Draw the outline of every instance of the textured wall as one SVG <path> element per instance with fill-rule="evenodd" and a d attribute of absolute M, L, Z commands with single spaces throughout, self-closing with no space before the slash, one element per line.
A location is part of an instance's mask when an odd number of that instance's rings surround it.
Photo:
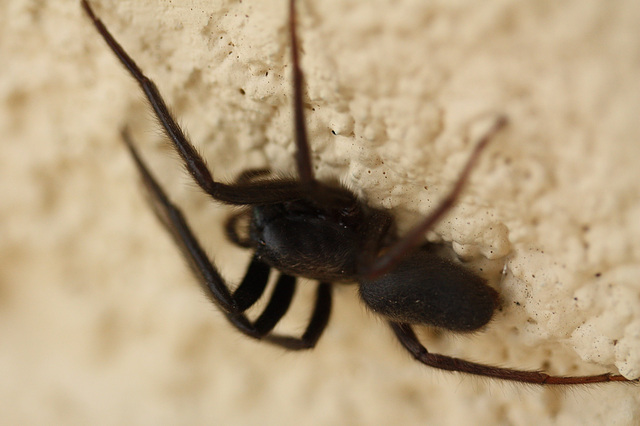
<path fill-rule="evenodd" d="M 230 211 L 212 204 L 190 183 L 154 124 L 137 89 L 96 34 L 76 1 L 5 0 L 0 6 L 0 312 L 0 411 L 6 424 L 212 424 L 390 424 L 545 424 L 637 424 L 640 420 L 640 389 L 631 386 L 606 385 L 582 389 L 543 389 L 435 372 L 409 359 L 384 325 L 361 307 L 354 287 L 337 287 L 335 316 L 316 350 L 295 355 L 239 337 L 200 293 L 177 253 L 145 205 L 134 169 L 118 137 L 119 127 L 129 124 L 146 158 L 190 218 L 224 274 L 234 283 L 241 277 L 247 255 L 223 240 L 220 225 Z M 428 212 L 451 185 L 478 136 L 497 113 L 508 114 L 511 124 L 482 159 L 461 202 L 429 238 L 451 242 L 458 253 L 496 276 L 506 262 L 507 274 L 495 283 L 505 303 L 485 332 L 462 338 L 423 331 L 424 342 L 434 351 L 518 368 L 543 368 L 557 374 L 592 374 L 608 371 L 640 377 L 640 105 L 640 4 L 636 1 L 391 1 L 325 0 L 321 2 L 301 1 L 300 28 L 308 90 L 308 123 L 318 177 L 337 176 L 377 206 L 392 209 L 402 230 Z M 246 167 L 264 166 L 294 172 L 285 1 L 95 1 L 96 12 L 158 85 L 219 179 L 230 179 Z M 307 286 L 282 330 L 301 330 L 312 286 Z"/>

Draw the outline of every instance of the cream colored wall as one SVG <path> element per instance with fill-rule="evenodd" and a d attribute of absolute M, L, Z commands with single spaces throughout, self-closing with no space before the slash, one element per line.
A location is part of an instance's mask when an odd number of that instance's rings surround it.
<path fill-rule="evenodd" d="M 633 386 L 611 385 L 566 390 L 513 385 L 432 371 L 405 355 L 383 323 L 364 311 L 352 286 L 336 288 L 335 315 L 317 349 L 305 354 L 288 353 L 241 337 L 202 296 L 171 243 L 145 206 L 134 169 L 118 137 L 119 127 L 129 123 L 146 158 L 191 219 L 225 276 L 237 283 L 247 256 L 222 239 L 221 224 L 229 211 L 212 204 L 189 182 L 152 121 L 138 90 L 105 47 L 75 1 L 43 2 L 8 0 L 0 4 L 0 376 L 0 411 L 5 424 L 470 424 L 637 424 L 640 418 L 640 390 Z M 318 177 L 337 176 L 377 206 L 392 209 L 403 230 L 431 209 L 449 187 L 476 140 L 495 114 L 506 113 L 512 122 L 481 161 L 460 204 L 429 238 L 453 242 L 458 253 L 470 260 L 492 259 L 486 266 L 499 270 L 506 262 L 507 274 L 497 285 L 506 303 L 485 332 L 469 337 L 440 336 L 423 331 L 429 349 L 488 363 L 524 368 L 543 368 L 557 374 L 589 374 L 610 371 L 640 377 L 640 106 L 640 5 L 637 1 L 459 2 L 326 0 L 300 2 L 300 28 L 309 99 L 308 122 Z M 293 173 L 288 45 L 285 1 L 95 1 L 96 12 L 158 85 L 219 179 L 228 179 L 247 167 L 266 166 Z M 312 285 L 307 286 L 283 330 L 301 330 Z"/>

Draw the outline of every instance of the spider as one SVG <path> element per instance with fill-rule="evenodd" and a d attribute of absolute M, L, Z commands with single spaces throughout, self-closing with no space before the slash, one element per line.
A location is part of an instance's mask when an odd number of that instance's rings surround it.
<path fill-rule="evenodd" d="M 296 28 L 295 0 L 290 0 L 288 25 L 293 73 L 293 105 L 298 179 L 268 177 L 270 171 L 266 169 L 247 170 L 230 184 L 215 181 L 202 158 L 175 120 L 156 86 L 142 71 L 95 14 L 87 0 L 81 0 L 82 7 L 105 42 L 140 86 L 173 146 L 196 184 L 217 202 L 246 207 L 231 217 L 226 224 L 226 233 L 231 241 L 254 252 L 246 273 L 240 284 L 232 291 L 198 242 L 179 208 L 173 204 L 143 161 L 125 128 L 121 134 L 149 194 L 153 210 L 179 247 L 209 299 L 218 306 L 232 325 L 245 335 L 291 350 L 306 350 L 314 347 L 328 324 L 332 302 L 332 284 L 338 282 L 358 283 L 361 299 L 370 310 L 385 318 L 400 343 L 418 361 L 434 368 L 518 382 L 549 385 L 566 385 L 629 380 L 620 375 L 607 374 L 569 377 L 549 375 L 539 371 L 524 371 L 485 365 L 427 351 L 414 332 L 413 325 L 431 326 L 455 332 L 470 332 L 480 329 L 490 321 L 499 303 L 498 293 L 482 279 L 459 264 L 439 256 L 430 245 L 423 244 L 424 236 L 454 205 L 482 151 L 507 122 L 506 118 L 498 117 L 490 129 L 480 138 L 452 189 L 434 211 L 400 238 L 397 233 L 394 219 L 389 212 L 371 207 L 337 181 L 321 182 L 314 177 L 306 129 L 303 102 L 303 74 L 299 64 L 299 52 Z M 273 333 L 273 329 L 288 310 L 299 277 L 318 282 L 313 310 L 305 331 L 300 337 Z M 263 295 L 272 269 L 280 273 L 268 303 L 256 320 L 250 320 L 245 313 Z M 241 220 L 249 222 L 248 232 L 242 233 L 237 229 Z"/>

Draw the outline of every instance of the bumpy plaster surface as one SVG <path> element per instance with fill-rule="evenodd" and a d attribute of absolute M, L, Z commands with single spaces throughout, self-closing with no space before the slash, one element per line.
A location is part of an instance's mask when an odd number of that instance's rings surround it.
<path fill-rule="evenodd" d="M 405 356 L 383 324 L 360 307 L 354 287 L 337 288 L 335 315 L 318 348 L 307 354 L 291 354 L 239 337 L 199 293 L 177 253 L 145 206 L 132 165 L 117 137 L 120 127 L 128 123 L 149 162 L 191 219 L 224 274 L 234 283 L 241 276 L 247 255 L 224 241 L 220 226 L 229 211 L 211 204 L 187 179 L 153 123 L 137 89 L 104 46 L 75 3 L 10 0 L 0 5 L 0 127 L 2 131 L 0 227 L 0 410 L 8 423 L 112 423 L 336 424 L 461 424 L 473 419 L 474 424 L 633 424 L 640 420 L 640 393 L 636 387 L 609 385 L 584 390 L 534 389 L 430 371 Z M 640 39 L 637 32 L 640 10 L 636 1 L 505 2 L 327 1 L 300 3 L 300 26 L 314 164 L 319 178 L 337 176 L 375 206 L 392 209 L 403 231 L 431 209 L 450 186 L 476 140 L 497 113 L 505 113 L 512 120 L 481 161 L 461 202 L 428 238 L 450 243 L 461 257 L 483 267 L 504 297 L 504 306 L 485 332 L 466 338 L 422 333 L 430 350 L 495 364 L 524 368 L 544 368 L 556 374 L 587 374 L 617 370 L 629 377 L 640 376 L 640 124 Z M 158 85 L 219 179 L 229 179 L 245 168 L 265 166 L 294 173 L 285 1 L 191 1 L 94 1 L 97 13 Z M 300 330 L 310 285 L 283 329 Z"/>

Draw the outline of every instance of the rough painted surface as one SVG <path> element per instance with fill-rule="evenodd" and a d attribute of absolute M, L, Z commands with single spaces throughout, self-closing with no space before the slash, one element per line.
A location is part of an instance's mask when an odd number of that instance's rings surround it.
<path fill-rule="evenodd" d="M 82 423 L 225 424 L 390 424 L 462 424 L 473 418 L 475 424 L 636 424 L 640 419 L 640 389 L 617 385 L 568 390 L 524 387 L 430 371 L 405 356 L 384 325 L 360 307 L 354 287 L 337 288 L 335 315 L 318 348 L 307 354 L 285 353 L 238 336 L 200 294 L 171 243 L 150 214 L 137 185 L 134 170 L 118 138 L 119 126 L 129 123 L 145 156 L 191 219 L 225 276 L 237 283 L 247 256 L 224 241 L 220 226 L 229 211 L 213 205 L 193 188 L 153 124 L 137 89 L 104 46 L 75 1 L 49 2 L 10 0 L 0 4 L 0 128 L 3 139 L 0 172 L 0 411 L 8 424 Z M 636 1 L 496 2 L 327 1 L 300 3 L 303 64 L 308 83 L 308 119 L 318 177 L 337 175 L 375 205 L 392 209 L 404 229 L 431 209 L 450 185 L 478 137 L 496 113 L 507 113 L 512 123 L 482 160 L 461 203 L 429 238 L 451 242 L 460 255 L 498 270 L 506 263 L 508 274 L 496 284 L 506 303 L 485 332 L 469 337 L 440 336 L 423 330 L 430 350 L 490 363 L 573 375 L 618 370 L 629 377 L 640 376 L 640 125 L 640 36 L 640 6 Z M 156 82 L 219 178 L 228 180 L 246 167 L 266 166 L 293 173 L 288 46 L 284 1 L 192 1 L 95 2 L 96 12 Z M 282 329 L 300 330 L 310 285 Z"/>

